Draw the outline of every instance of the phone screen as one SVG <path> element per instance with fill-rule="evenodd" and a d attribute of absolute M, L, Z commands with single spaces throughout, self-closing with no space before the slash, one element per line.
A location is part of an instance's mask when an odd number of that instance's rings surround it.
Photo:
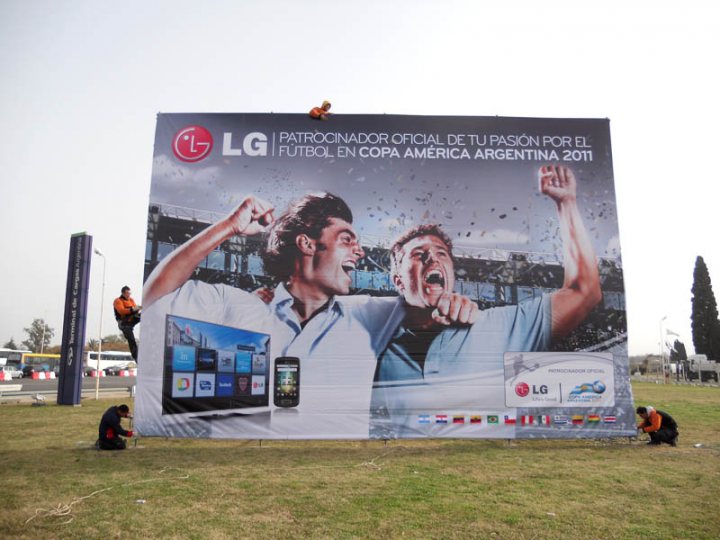
<path fill-rule="evenodd" d="M 275 390 L 274 401 L 276 406 L 285 407 L 297 406 L 299 402 L 299 359 L 288 357 L 281 357 L 276 359 L 275 364 Z"/>

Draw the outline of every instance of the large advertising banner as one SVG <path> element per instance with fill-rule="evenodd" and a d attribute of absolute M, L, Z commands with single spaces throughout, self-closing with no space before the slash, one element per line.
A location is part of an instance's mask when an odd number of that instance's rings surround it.
<path fill-rule="evenodd" d="M 334 115 L 324 121 L 297 114 L 160 114 L 158 118 L 148 218 L 142 329 L 136 401 L 136 427 L 145 436 L 290 439 L 405 438 L 562 438 L 627 436 L 635 433 L 628 365 L 624 291 L 608 120 L 370 115 Z"/>

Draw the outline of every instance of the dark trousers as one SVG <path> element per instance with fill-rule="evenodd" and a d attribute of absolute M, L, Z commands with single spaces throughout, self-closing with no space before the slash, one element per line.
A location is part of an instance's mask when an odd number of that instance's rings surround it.
<path fill-rule="evenodd" d="M 662 428 L 655 432 L 651 432 L 649 433 L 652 444 L 656 444 L 658 445 L 664 442 L 670 444 L 677 438 L 678 434 L 677 430 L 673 430 L 666 428 Z"/>
<path fill-rule="evenodd" d="M 118 437 L 113 439 L 112 439 L 98 440 L 98 448 L 102 450 L 122 450 L 126 449 L 126 443 L 124 439 Z"/>
<path fill-rule="evenodd" d="M 133 326 L 123 325 L 125 324 L 119 324 L 119 328 L 123 334 L 127 341 L 129 346 L 131 355 L 133 360 L 137 362 L 137 353 L 138 349 L 136 341 L 134 337 Z"/>

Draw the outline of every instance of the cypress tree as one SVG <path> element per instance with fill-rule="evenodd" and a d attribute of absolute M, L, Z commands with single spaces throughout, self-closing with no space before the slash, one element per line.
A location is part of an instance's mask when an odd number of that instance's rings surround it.
<path fill-rule="evenodd" d="M 716 300 L 714 295 L 708 270 L 702 256 L 697 256 L 694 272 L 694 280 L 692 290 L 692 332 L 694 348 L 697 354 L 706 354 L 709 359 L 720 360 L 720 321 L 718 321 L 718 313 Z"/>

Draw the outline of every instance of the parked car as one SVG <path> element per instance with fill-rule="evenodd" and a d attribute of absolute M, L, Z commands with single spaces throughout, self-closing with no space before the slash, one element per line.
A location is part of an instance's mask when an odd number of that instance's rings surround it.
<path fill-rule="evenodd" d="M 17 366 L 9 365 L 0 366 L 0 371 L 1 371 L 11 376 L 12 379 L 18 379 L 23 377 L 23 372 Z"/>
<path fill-rule="evenodd" d="M 84 370 L 84 376 L 90 377 L 91 376 L 95 373 L 96 369 L 95 367 L 86 367 Z"/>
<path fill-rule="evenodd" d="M 48 364 L 41 364 L 39 365 L 24 365 L 22 369 L 23 377 L 31 378 L 34 373 L 49 372 L 53 371 Z"/>
<path fill-rule="evenodd" d="M 34 373 L 43 371 L 40 366 L 32 365 L 25 365 L 22 369 L 23 377 L 27 378 L 31 378 Z"/>
<path fill-rule="evenodd" d="M 104 370 L 106 375 L 111 376 L 118 376 L 120 372 L 127 369 L 127 367 L 123 365 L 114 365 L 116 366 L 111 366 L 107 368 Z"/>

